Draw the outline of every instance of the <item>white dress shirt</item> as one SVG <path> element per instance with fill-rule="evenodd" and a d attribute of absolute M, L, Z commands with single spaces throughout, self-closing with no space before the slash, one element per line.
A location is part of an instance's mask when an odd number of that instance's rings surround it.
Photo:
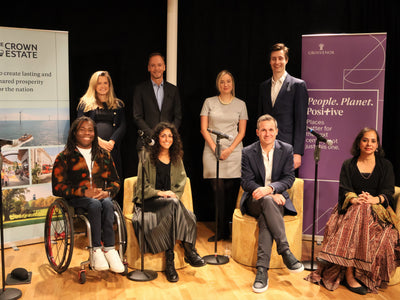
<path fill-rule="evenodd" d="M 271 98 L 272 106 L 274 106 L 275 102 L 280 90 L 287 75 L 287 74 L 286 70 L 283 75 L 277 80 L 275 81 L 273 77 L 272 76 L 271 83 Z"/>

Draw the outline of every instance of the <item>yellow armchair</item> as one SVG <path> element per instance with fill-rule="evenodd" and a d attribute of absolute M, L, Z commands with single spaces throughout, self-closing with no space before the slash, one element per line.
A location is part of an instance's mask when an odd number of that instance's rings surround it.
<path fill-rule="evenodd" d="M 400 187 L 397 187 L 396 185 L 395 190 L 394 199 L 395 199 L 397 203 L 396 208 L 396 214 L 399 219 L 400 217 Z M 394 285 L 399 283 L 400 281 L 400 267 L 398 267 L 395 272 L 392 276 L 388 284 L 389 285 Z"/>
<path fill-rule="evenodd" d="M 124 194 L 123 213 L 127 229 L 127 247 L 126 256 L 129 267 L 136 269 L 141 269 L 141 256 L 139 244 L 133 227 L 132 220 L 134 205 L 136 205 L 132 202 L 134 195 L 137 182 L 137 176 L 134 177 L 126 178 L 124 182 Z M 165 271 L 165 252 L 155 254 L 149 253 L 144 254 L 144 268 L 156 271 Z M 187 180 L 181 201 L 188 210 L 193 211 L 193 206 L 191 188 L 190 180 L 188 177 Z M 174 248 L 175 258 L 175 268 L 179 269 L 184 267 L 188 264 L 184 262 L 184 249 L 177 243 Z"/>
<path fill-rule="evenodd" d="M 255 218 L 247 215 L 242 215 L 239 206 L 241 197 L 243 193 L 242 187 L 240 189 L 237 200 L 236 208 L 233 215 L 232 230 L 232 258 L 239 263 L 248 266 L 255 267 L 257 259 L 258 232 L 259 232 L 257 221 Z M 296 178 L 293 185 L 288 191 L 290 197 L 297 211 L 297 216 L 284 216 L 285 228 L 288 242 L 291 250 L 297 259 L 301 260 L 302 252 L 302 237 L 303 215 L 303 200 L 304 182 L 302 179 Z M 270 268 L 284 268 L 285 266 L 280 255 L 277 254 L 275 241 L 272 247 L 270 264 Z"/>

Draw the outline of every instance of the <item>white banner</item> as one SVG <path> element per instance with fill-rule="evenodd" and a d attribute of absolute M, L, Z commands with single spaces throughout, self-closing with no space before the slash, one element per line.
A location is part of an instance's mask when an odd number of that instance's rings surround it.
<path fill-rule="evenodd" d="M 53 200 L 51 188 L 51 175 L 52 167 L 55 157 L 63 148 L 66 141 L 69 127 L 69 93 L 68 70 L 68 33 L 64 32 L 0 27 L 0 139 L 19 140 L 19 148 L 7 146 L 2 147 L 3 165 L 1 171 L 3 198 L 4 237 L 6 242 L 10 242 L 14 244 L 35 241 L 43 238 L 43 228 L 47 207 Z"/>

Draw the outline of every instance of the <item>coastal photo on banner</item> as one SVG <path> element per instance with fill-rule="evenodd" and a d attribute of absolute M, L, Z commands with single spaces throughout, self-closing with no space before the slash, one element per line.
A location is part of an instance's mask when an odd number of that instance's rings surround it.
<path fill-rule="evenodd" d="M 357 133 L 365 126 L 376 128 L 381 137 L 382 128 L 386 51 L 386 33 L 371 34 L 340 34 L 302 35 L 302 79 L 306 81 L 309 95 L 309 101 L 307 127 L 331 141 L 331 145 L 319 141 L 320 152 L 318 166 L 318 181 L 316 199 L 316 213 L 315 234 L 322 236 L 324 231 L 325 225 L 338 201 L 338 195 L 339 177 L 341 166 L 344 160 L 351 157 L 350 150 Z M 312 235 L 314 195 L 315 165 L 314 153 L 316 146 L 316 137 L 307 130 L 305 146 L 305 151 L 299 176 L 305 180 L 303 235 Z"/>
<path fill-rule="evenodd" d="M 47 208 L 55 200 L 52 195 L 51 182 L 52 165 L 56 156 L 63 148 L 67 138 L 69 127 L 68 37 L 67 32 L 0 27 L 0 138 L 14 141 L 14 146 L 4 145 L 1 150 L 3 161 L 1 172 L 4 230 L 4 241 L 13 245 L 35 242 L 43 240 L 44 224 Z"/>

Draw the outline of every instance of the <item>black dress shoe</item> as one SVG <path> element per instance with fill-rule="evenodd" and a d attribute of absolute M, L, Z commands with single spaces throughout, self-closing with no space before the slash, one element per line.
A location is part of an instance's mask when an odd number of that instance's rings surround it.
<path fill-rule="evenodd" d="M 344 278 L 344 280 L 342 282 L 343 285 L 349 290 L 357 294 L 363 295 L 367 294 L 368 290 L 363 284 L 359 282 L 361 286 L 359 287 L 351 287 L 347 282 L 346 278 Z"/>
<path fill-rule="evenodd" d="M 268 275 L 268 271 L 266 268 L 262 267 L 257 267 L 257 272 L 255 280 L 253 284 L 252 289 L 255 293 L 260 293 L 265 292 L 268 288 L 268 284 L 269 280 Z"/>
<path fill-rule="evenodd" d="M 169 282 L 177 282 L 179 279 L 179 277 L 176 271 L 174 264 L 174 254 L 173 250 L 167 250 L 166 253 L 166 266 L 165 273 L 166 277 Z"/>
<path fill-rule="evenodd" d="M 304 267 L 302 263 L 297 260 L 295 256 L 291 253 L 290 249 L 287 249 L 286 251 L 281 254 L 284 263 L 290 272 L 294 273 L 298 273 L 303 271 L 304 269 Z"/>

